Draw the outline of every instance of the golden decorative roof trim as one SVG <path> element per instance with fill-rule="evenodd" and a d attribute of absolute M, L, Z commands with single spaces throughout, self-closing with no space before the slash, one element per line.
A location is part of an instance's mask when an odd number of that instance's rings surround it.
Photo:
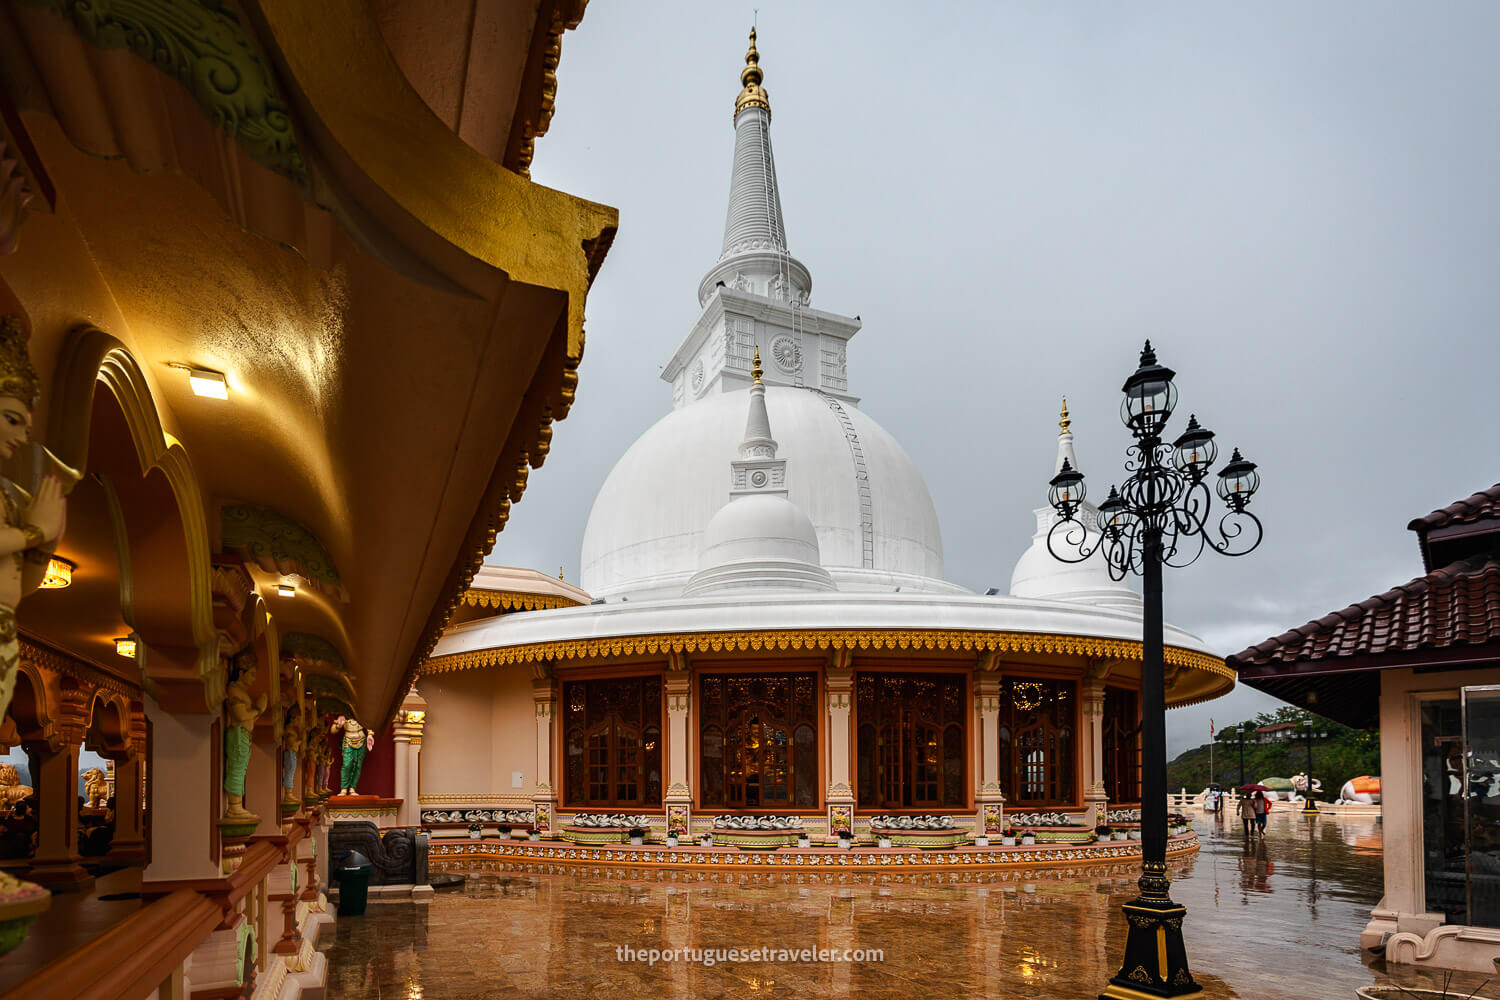
<path fill-rule="evenodd" d="M 421 676 L 529 662 L 640 655 L 771 650 L 948 650 L 968 652 L 1038 653 L 1140 660 L 1142 647 L 1140 641 L 1065 635 L 947 629 L 802 629 L 711 632 L 660 633 L 617 637 L 564 640 L 494 648 L 431 658 L 420 669 Z M 1164 649 L 1165 664 L 1204 672 L 1233 681 L 1238 675 L 1218 657 L 1170 645 Z"/>
<path fill-rule="evenodd" d="M 581 606 L 581 602 L 559 595 L 537 594 L 514 591 L 499 591 L 473 588 L 465 591 L 463 597 L 463 604 L 472 607 L 494 608 L 503 611 L 527 611 Z"/>

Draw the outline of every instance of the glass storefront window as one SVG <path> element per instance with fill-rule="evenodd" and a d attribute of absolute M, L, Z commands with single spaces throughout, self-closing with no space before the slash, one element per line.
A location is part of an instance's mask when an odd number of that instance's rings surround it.
<path fill-rule="evenodd" d="M 1424 700 L 1421 704 L 1421 742 L 1424 875 L 1427 911 L 1444 914 L 1448 923 L 1467 924 L 1462 791 L 1462 729 L 1459 699 Z"/>
<path fill-rule="evenodd" d="M 1467 849 L 1467 904 L 1469 924 L 1490 927 L 1500 926 L 1500 686 L 1469 686 L 1462 690 L 1463 711 L 1465 838 Z"/>

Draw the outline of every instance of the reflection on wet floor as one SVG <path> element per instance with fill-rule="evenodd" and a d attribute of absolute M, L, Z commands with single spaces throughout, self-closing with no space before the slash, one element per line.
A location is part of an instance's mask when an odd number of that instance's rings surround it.
<path fill-rule="evenodd" d="M 1125 932 L 1119 905 L 1134 895 L 1134 873 L 1123 867 L 1070 875 L 1039 873 L 950 882 L 934 875 L 871 883 L 755 882 L 591 878 L 578 875 L 486 875 L 426 903 L 377 903 L 363 917 L 340 919 L 330 957 L 329 1000 L 447 1000 L 451 998 L 514 997 L 706 997 L 1074 997 L 1095 996 L 1116 969 Z M 1361 962 L 1357 938 L 1382 890 L 1380 826 L 1372 819 L 1306 821 L 1294 813 L 1272 813 L 1265 840 L 1246 843 L 1236 823 L 1205 816 L 1195 820 L 1203 848 L 1197 858 L 1174 865 L 1174 898 L 1189 908 L 1184 930 L 1195 975 L 1210 998 L 1353 998 L 1355 988 L 1384 978 Z M 879 950 L 884 959 L 846 962 L 764 961 L 704 963 L 631 961 L 620 956 L 625 947 L 639 951 L 690 948 Z M 1406 985 L 1430 985 L 1435 977 L 1401 969 L 1393 978 Z M 1483 981 L 1460 976 L 1461 997 Z"/>

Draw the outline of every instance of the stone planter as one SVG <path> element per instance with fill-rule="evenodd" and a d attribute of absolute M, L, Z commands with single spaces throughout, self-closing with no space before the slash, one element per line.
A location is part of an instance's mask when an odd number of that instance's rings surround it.
<path fill-rule="evenodd" d="M 628 828 L 620 827 L 582 827 L 568 826 L 563 829 L 563 838 L 572 844 L 589 845 L 624 844 L 628 838 Z"/>
<path fill-rule="evenodd" d="M 890 837 L 882 835 L 877 838 L 877 848 L 887 849 L 892 847 L 892 841 Z"/>
<path fill-rule="evenodd" d="M 841 849 L 849 849 L 852 842 L 850 838 L 838 838 L 838 847 Z"/>
<path fill-rule="evenodd" d="M 986 835 L 976 835 L 974 839 L 974 846 L 979 847 L 985 847 L 989 846 L 989 837 Z"/>
<path fill-rule="evenodd" d="M 1016 838 L 1013 836 L 1006 836 L 1001 838 L 1002 846 L 1015 846 L 1017 842 Z"/>
<path fill-rule="evenodd" d="M 795 844 L 799 835 L 796 830 L 747 830 L 717 829 L 713 835 L 716 842 L 726 846 L 730 846 L 745 850 L 772 850 L 782 847 L 789 847 Z"/>
<path fill-rule="evenodd" d="M 1036 838 L 1039 843 L 1050 843 L 1083 844 L 1092 842 L 1094 835 L 1092 828 L 1084 826 L 1059 826 L 1057 827 L 1039 827 L 1035 829 Z"/>
<path fill-rule="evenodd" d="M 678 846 L 679 840 L 676 835 L 668 835 L 666 839 L 666 846 L 670 848 L 675 848 Z"/>
<path fill-rule="evenodd" d="M 541 837 L 540 833 L 534 830 L 529 833 L 527 840 L 534 842 L 540 841 Z"/>
<path fill-rule="evenodd" d="M 1034 845 L 1036 842 L 1036 836 L 1024 836 L 1020 838 L 1020 843 L 1023 845 Z"/>
<path fill-rule="evenodd" d="M 797 848 L 810 848 L 810 839 L 807 835 L 803 835 L 798 838 L 797 843 Z"/>
<path fill-rule="evenodd" d="M 1141 834 L 1139 830 L 1135 830 L 1129 831 L 1129 839 L 1134 840 L 1141 840 Z"/>
<path fill-rule="evenodd" d="M 1121 831 L 1117 831 L 1112 834 L 1112 839 L 1116 841 L 1124 841 L 1128 839 L 1128 833 Z"/>
<path fill-rule="evenodd" d="M 964 831 L 954 828 L 921 830 L 917 829 L 906 830 L 881 828 L 872 832 L 879 838 L 889 841 L 889 844 L 883 843 L 879 846 L 914 847 L 925 849 L 941 849 L 959 846 L 966 842 L 968 836 Z"/>

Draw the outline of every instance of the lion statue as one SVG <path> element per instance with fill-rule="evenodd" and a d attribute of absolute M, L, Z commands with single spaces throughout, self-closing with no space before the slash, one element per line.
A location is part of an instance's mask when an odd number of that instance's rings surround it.
<path fill-rule="evenodd" d="M 33 788 L 20 783 L 19 774 L 15 766 L 7 763 L 0 763 L 0 811 L 7 813 L 18 803 L 30 797 L 33 793 Z"/>
<path fill-rule="evenodd" d="M 107 801 L 109 794 L 104 771 L 98 768 L 89 768 L 83 772 L 84 790 L 87 806 L 91 808 L 103 807 Z"/>

